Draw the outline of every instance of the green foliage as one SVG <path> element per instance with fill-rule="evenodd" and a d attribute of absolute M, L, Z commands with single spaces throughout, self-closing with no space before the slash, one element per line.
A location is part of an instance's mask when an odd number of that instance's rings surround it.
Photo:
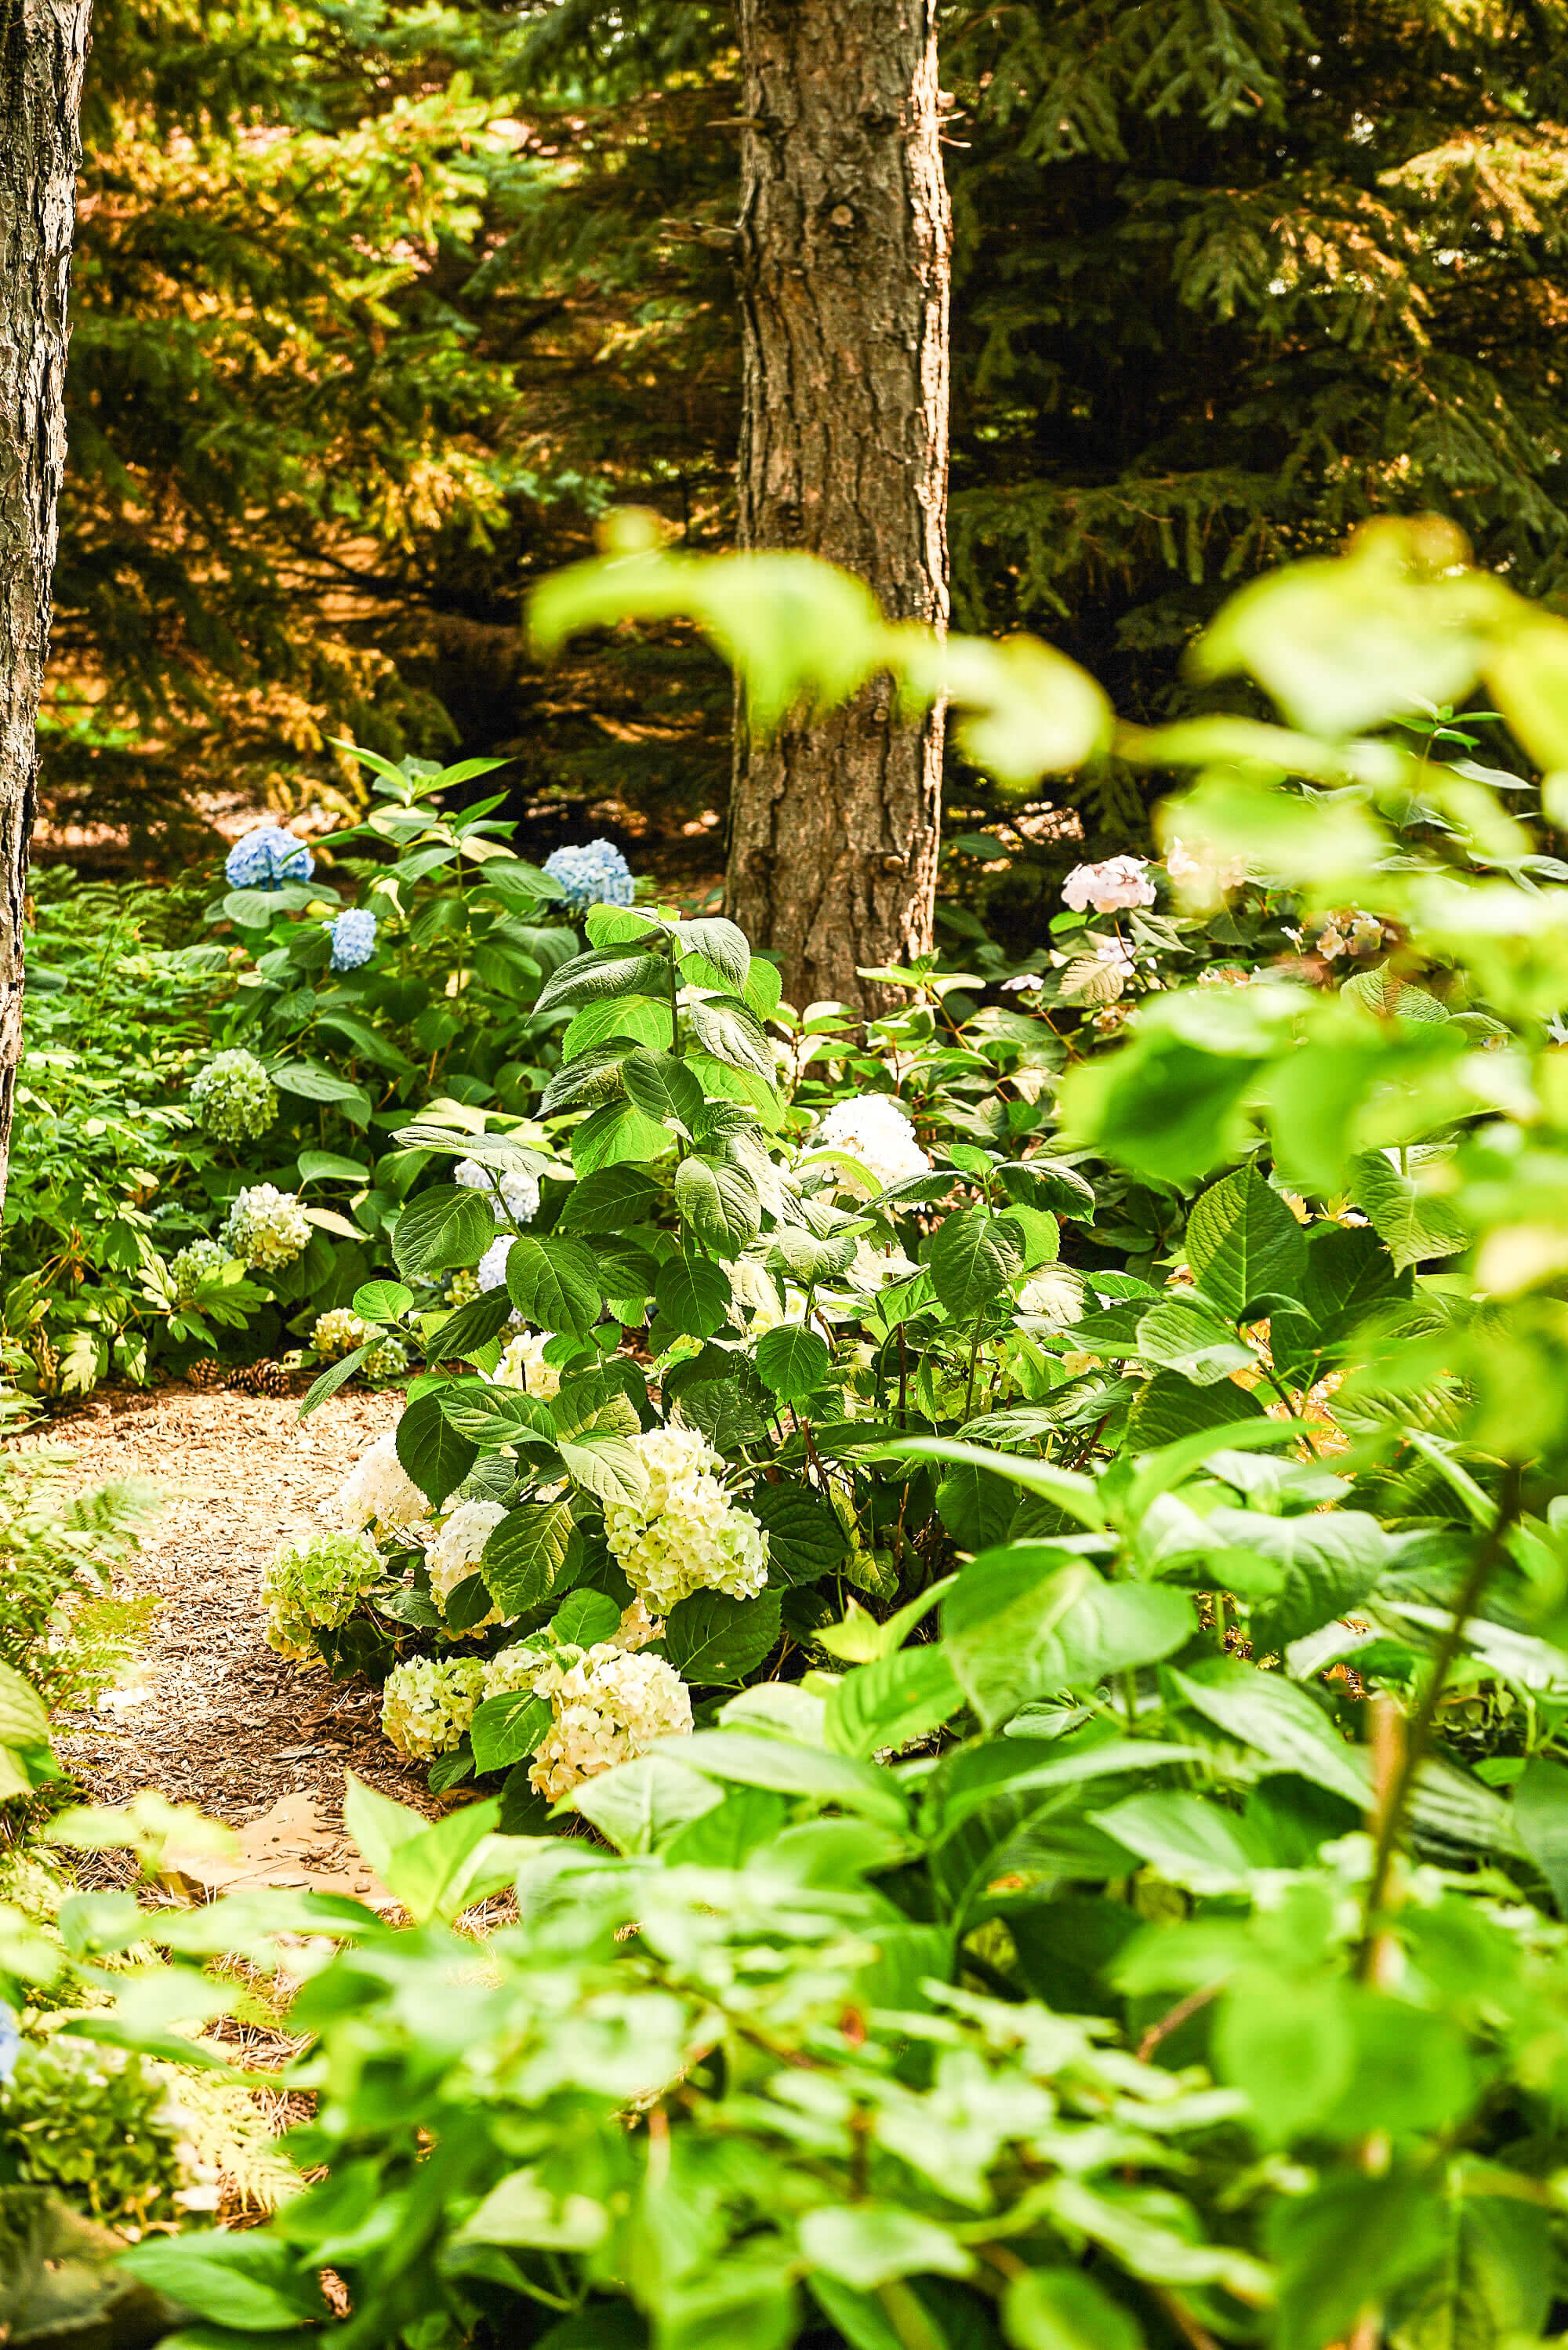
<path fill-rule="evenodd" d="M 140 2229 L 175 2218 L 186 2179 L 178 2151 L 180 2132 L 167 2082 L 134 2054 L 90 2046 L 57 2033 L 46 2041 L 24 2041 L 6 2080 L 0 2084 L 0 2184 L 51 2188 L 98 2220 Z"/>

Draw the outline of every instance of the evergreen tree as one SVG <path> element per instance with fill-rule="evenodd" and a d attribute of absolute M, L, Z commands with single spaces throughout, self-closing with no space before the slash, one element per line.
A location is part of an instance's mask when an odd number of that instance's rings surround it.
<path fill-rule="evenodd" d="M 963 93 L 971 147 L 953 178 L 959 240 L 954 546 L 960 606 L 970 625 L 1044 627 L 1095 668 L 1133 712 L 1169 700 L 1174 657 L 1239 576 L 1339 539 L 1370 512 L 1437 509 L 1464 525 L 1480 556 L 1532 595 L 1568 587 L 1568 483 L 1560 338 L 1568 181 L 1568 12 L 1560 0 L 1469 10 L 1428 0 L 1085 0 L 1069 7 L 1025 3 L 953 15 L 946 26 L 945 70 Z"/>

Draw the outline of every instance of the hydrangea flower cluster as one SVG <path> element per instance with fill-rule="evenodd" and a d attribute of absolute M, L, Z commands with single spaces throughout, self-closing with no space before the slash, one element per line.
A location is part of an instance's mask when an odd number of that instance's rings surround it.
<path fill-rule="evenodd" d="M 553 852 L 545 860 L 544 871 L 562 885 L 566 910 L 580 913 L 597 902 L 629 908 L 635 897 L 635 883 L 624 854 L 609 841 L 600 838 L 583 844 L 566 846 Z"/>
<path fill-rule="evenodd" d="M 177 1253 L 170 1262 L 169 1269 L 178 1300 L 182 1305 L 191 1305 L 202 1283 L 214 1277 L 228 1260 L 225 1249 L 215 1239 L 199 1238 Z"/>
<path fill-rule="evenodd" d="M 205 1128 L 218 1139 L 232 1141 L 259 1138 L 272 1128 L 278 1115 L 278 1096 L 261 1060 L 245 1049 L 236 1048 L 219 1053 L 198 1072 L 191 1087 L 191 1104 Z"/>
<path fill-rule="evenodd" d="M 400 1378 L 408 1372 L 410 1363 L 409 1349 L 400 1338 L 389 1335 L 377 1342 L 368 1352 L 361 1367 L 363 1377 L 373 1383 L 386 1383 Z"/>
<path fill-rule="evenodd" d="M 1332 962 L 1348 950 L 1354 953 L 1369 954 L 1379 951 L 1383 943 L 1383 924 L 1377 916 L 1355 908 L 1334 910 L 1315 940 L 1316 950 L 1324 959 Z"/>
<path fill-rule="evenodd" d="M 504 1506 L 492 1500 L 475 1499 L 459 1502 L 447 1517 L 424 1555 L 432 1596 L 444 1619 L 452 1591 L 475 1573 L 491 1532 L 506 1517 Z M 493 1606 L 481 1621 L 453 1637 L 476 1636 L 488 1627 L 514 1619 L 503 1617 Z"/>
<path fill-rule="evenodd" d="M 929 1169 L 931 1159 L 919 1144 L 908 1114 L 892 1096 L 877 1093 L 844 1098 L 831 1107 L 808 1139 L 811 1149 L 839 1151 L 859 1162 L 881 1189 Z M 860 1189 L 852 1182 L 845 1188 Z"/>
<path fill-rule="evenodd" d="M 496 1222 L 508 1216 L 517 1224 L 531 1223 L 540 1204 L 540 1189 L 535 1179 L 524 1171 L 505 1171 L 496 1175 L 476 1160 L 463 1159 L 454 1169 L 454 1180 L 460 1185 L 487 1193 Z"/>
<path fill-rule="evenodd" d="M 381 1724 L 384 1734 L 397 1750 L 410 1759 L 428 1759 L 454 1750 L 467 1733 L 484 1690 L 485 1662 L 478 1658 L 414 1659 L 397 1664 L 384 1684 Z"/>
<path fill-rule="evenodd" d="M 1069 873 L 1062 891 L 1064 901 L 1073 910 L 1106 913 L 1155 904 L 1157 892 L 1147 877 L 1148 860 L 1124 854 L 1102 862 L 1078 865 Z"/>
<path fill-rule="evenodd" d="M 545 1798 L 557 1799 L 583 1782 L 645 1752 L 665 1736 L 691 1733 L 693 1719 L 690 1692 L 667 1660 L 606 1643 L 595 1645 L 571 1661 L 566 1649 L 535 1678 L 535 1693 L 549 1698 L 554 1718 L 551 1729 L 537 1750 L 528 1773 L 532 1786 Z"/>
<path fill-rule="evenodd" d="M 263 824 L 247 833 L 230 849 L 223 867 L 230 888 L 276 890 L 286 882 L 307 881 L 315 867 L 310 848 L 295 833 L 274 824 Z"/>
<path fill-rule="evenodd" d="M 1250 876 L 1246 858 L 1218 858 L 1205 841 L 1185 844 L 1180 838 L 1172 837 L 1168 845 L 1165 863 L 1168 878 L 1181 897 L 1192 905 L 1211 906 L 1244 883 Z"/>
<path fill-rule="evenodd" d="M 266 1612 L 265 1636 L 268 1645 L 283 1657 L 300 1663 L 316 1659 L 315 1628 L 337 1627 L 348 1620 L 359 1600 L 381 1577 L 384 1565 L 374 1542 L 362 1533 L 337 1532 L 317 1534 L 303 1542 L 288 1542 L 276 1548 L 264 1574 L 262 1595 Z"/>
<path fill-rule="evenodd" d="M 523 1332 L 511 1338 L 501 1356 L 490 1383 L 510 1387 L 547 1401 L 559 1392 L 562 1374 L 556 1366 L 545 1360 L 544 1351 L 553 1334 Z"/>
<path fill-rule="evenodd" d="M 296 1195 L 267 1183 L 244 1188 L 235 1196 L 221 1235 L 230 1253 L 254 1269 L 275 1272 L 295 1262 L 308 1245 L 313 1229 Z"/>
<path fill-rule="evenodd" d="M 514 1243 L 514 1235 L 504 1234 L 495 1240 L 484 1253 L 474 1270 L 479 1294 L 487 1294 L 505 1287 L 507 1260 Z"/>
<path fill-rule="evenodd" d="M 330 1514 L 340 1527 L 356 1532 L 371 1530 L 382 1542 L 407 1541 L 428 1523 L 429 1504 L 424 1494 L 408 1475 L 397 1454 L 394 1433 L 389 1432 L 377 1439 L 351 1470 L 330 1505 Z"/>
<path fill-rule="evenodd" d="M 768 1582 L 768 1539 L 756 1520 L 733 1506 L 718 1477 L 722 1462 L 698 1431 L 674 1424 L 644 1431 L 629 1440 L 648 1475 L 649 1492 L 641 1504 L 606 1503 L 605 1524 L 608 1547 L 650 1613 L 663 1616 L 693 1591 L 710 1587 L 739 1599 L 754 1596 Z"/>
<path fill-rule="evenodd" d="M 312 1328 L 310 1345 L 313 1351 L 324 1362 L 338 1361 L 366 1342 L 372 1326 L 349 1307 L 334 1307 L 318 1315 Z"/>
<path fill-rule="evenodd" d="M 346 972 L 360 968 L 369 961 L 375 950 L 377 934 L 377 915 L 369 910 L 349 909 L 339 913 L 328 926 L 331 941 L 330 967 L 334 972 Z"/>
<path fill-rule="evenodd" d="M 481 1295 L 477 1274 L 472 1268 L 458 1268 L 451 1274 L 446 1284 L 446 1301 L 452 1308 L 457 1309 L 472 1302 Z"/>

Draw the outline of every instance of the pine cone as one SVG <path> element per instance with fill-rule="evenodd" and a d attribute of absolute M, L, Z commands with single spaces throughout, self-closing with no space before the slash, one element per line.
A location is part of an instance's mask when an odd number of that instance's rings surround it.
<path fill-rule="evenodd" d="M 262 1361 L 241 1368 L 231 1376 L 228 1384 L 232 1389 L 247 1395 L 262 1397 L 279 1397 L 289 1393 L 290 1374 L 285 1367 L 274 1361 Z"/>
<path fill-rule="evenodd" d="M 184 1375 L 187 1384 L 200 1390 L 212 1390 L 223 1385 L 224 1378 L 224 1368 L 215 1358 L 206 1357 L 192 1363 Z"/>

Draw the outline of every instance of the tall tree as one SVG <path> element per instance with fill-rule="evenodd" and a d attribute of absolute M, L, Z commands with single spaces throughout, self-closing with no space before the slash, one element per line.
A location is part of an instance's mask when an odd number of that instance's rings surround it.
<path fill-rule="evenodd" d="M 23 926 L 29 842 L 36 802 L 38 706 L 48 642 L 59 494 L 65 454 L 64 390 L 67 338 L 67 288 L 74 212 L 81 88 L 91 0 L 3 0 L 0 9 L 0 1210 L 3 1213 L 16 1071 L 21 1056 L 25 969 Z"/>
<path fill-rule="evenodd" d="M 894 617 L 943 625 L 948 610 L 946 505 L 949 386 L 950 219 L 940 155 L 934 0 L 740 0 L 744 100 L 739 249 L 744 364 L 738 520 L 743 547 L 807 550 L 859 574 Z M 765 743 L 739 730 L 731 811 L 728 910 L 759 944 L 779 951 L 791 1000 L 867 1000 L 859 968 L 907 962 L 932 942 L 943 735 L 940 712 L 913 720 L 899 713 L 887 685 L 873 685 L 843 712 L 798 720 Z"/>

